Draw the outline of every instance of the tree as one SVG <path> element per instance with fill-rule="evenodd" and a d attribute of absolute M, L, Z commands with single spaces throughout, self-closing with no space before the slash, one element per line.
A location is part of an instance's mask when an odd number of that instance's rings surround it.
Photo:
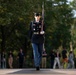
<path fill-rule="evenodd" d="M 67 0 L 54 0 L 56 1 L 52 0 L 54 1 L 49 0 L 46 5 L 47 5 L 46 8 L 46 13 L 47 15 L 46 16 L 47 30 L 48 35 L 47 36 L 48 40 L 45 41 L 48 42 L 47 47 L 51 49 L 53 46 L 53 48 L 57 48 L 62 45 L 63 47 L 66 46 L 64 47 L 69 47 L 69 43 L 71 39 L 71 33 L 70 35 L 71 31 L 70 33 L 71 26 L 73 23 L 73 18 L 72 9 L 68 3 L 67 5 Z"/>
<path fill-rule="evenodd" d="M 0 19 L 0 23 L 1 35 L 0 40 L 1 38 L 0 44 L 1 42 L 1 50 L 5 50 L 6 49 L 5 46 L 7 42 L 7 38 L 10 38 L 8 37 L 12 35 L 12 34 L 16 29 L 15 30 L 17 23 L 21 22 L 25 23 L 26 18 L 25 17 L 27 13 L 26 12 L 26 7 L 25 9 L 26 3 L 26 1 L 24 0 L 0 0 L 0 12 L 1 10 L 0 15 L 1 15 Z"/>

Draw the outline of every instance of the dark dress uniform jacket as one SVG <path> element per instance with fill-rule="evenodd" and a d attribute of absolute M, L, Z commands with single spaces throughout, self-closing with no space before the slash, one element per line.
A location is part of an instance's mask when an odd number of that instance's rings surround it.
<path fill-rule="evenodd" d="M 33 44 L 34 43 L 44 43 L 44 34 L 40 34 L 42 23 L 40 20 L 38 23 L 34 21 L 33 20 L 30 24 L 30 33 L 29 31 L 30 35 L 30 38 Z M 45 32 L 45 26 L 43 24 L 43 29 Z M 40 33 L 38 34 L 33 34 L 35 33 Z"/>

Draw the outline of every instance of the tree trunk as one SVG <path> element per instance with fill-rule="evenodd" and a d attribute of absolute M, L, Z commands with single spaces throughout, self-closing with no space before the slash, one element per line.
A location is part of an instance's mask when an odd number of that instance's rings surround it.
<path fill-rule="evenodd" d="M 70 44 L 70 51 L 73 51 L 73 46 L 71 41 Z"/>
<path fill-rule="evenodd" d="M 1 25 L 1 36 L 2 40 L 1 45 L 1 52 L 4 51 L 5 51 L 5 31 L 4 33 L 5 28 L 4 30 L 5 27 Z"/>

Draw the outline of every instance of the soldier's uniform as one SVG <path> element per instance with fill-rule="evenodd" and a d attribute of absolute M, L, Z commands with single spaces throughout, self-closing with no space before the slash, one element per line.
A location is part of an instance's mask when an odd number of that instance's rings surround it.
<path fill-rule="evenodd" d="M 34 21 L 33 20 L 30 24 L 30 34 L 31 42 L 34 43 L 44 43 L 44 34 L 40 34 L 41 28 L 41 24 L 42 26 L 41 21 L 38 23 Z"/>
<path fill-rule="evenodd" d="M 37 70 L 39 70 L 39 68 L 42 56 L 43 45 L 44 41 L 44 34 L 40 34 L 41 31 L 42 21 L 36 22 L 35 20 L 31 22 L 30 25 L 30 37 L 32 44 L 34 57 L 34 61 L 36 69 Z M 45 28 L 43 24 L 43 31 L 45 31 Z M 38 15 L 40 14 L 35 14 Z"/>

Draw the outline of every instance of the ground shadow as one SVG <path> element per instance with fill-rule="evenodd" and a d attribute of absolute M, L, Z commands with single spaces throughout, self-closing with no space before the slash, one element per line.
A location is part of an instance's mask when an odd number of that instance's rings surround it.
<path fill-rule="evenodd" d="M 37 71 L 34 69 L 24 69 L 17 71 L 16 71 L 8 74 L 63 74 L 63 73 L 52 71 L 54 70 L 46 69 L 42 69 L 38 71 Z"/>

